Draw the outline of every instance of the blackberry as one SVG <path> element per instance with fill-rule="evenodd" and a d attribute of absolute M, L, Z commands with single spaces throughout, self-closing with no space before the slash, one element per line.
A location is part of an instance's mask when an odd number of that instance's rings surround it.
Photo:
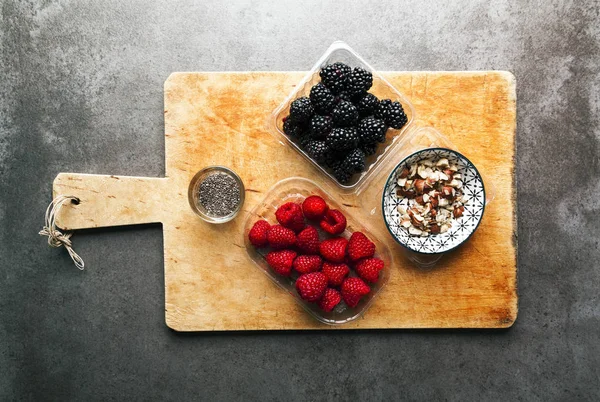
<path fill-rule="evenodd" d="M 373 78 L 372 73 L 357 66 L 348 77 L 347 90 L 353 95 L 357 95 L 367 91 L 371 88 L 373 82 Z"/>
<path fill-rule="evenodd" d="M 349 171 L 344 161 L 337 161 L 332 167 L 333 174 L 337 181 L 341 183 L 342 184 L 347 184 L 350 180 L 352 178 L 353 172 Z"/>
<path fill-rule="evenodd" d="M 319 163 L 324 162 L 325 158 L 329 151 L 329 149 L 325 141 L 319 140 L 311 140 L 307 142 L 304 148 L 307 154 L 313 159 Z"/>
<path fill-rule="evenodd" d="M 322 83 L 318 83 L 311 88 L 310 93 L 310 100 L 314 107 L 317 112 L 325 114 L 330 112 L 333 108 L 335 104 L 335 97 L 331 91 Z"/>
<path fill-rule="evenodd" d="M 368 156 L 372 155 L 376 153 L 378 144 L 376 143 L 370 143 L 366 144 L 361 144 L 360 147 L 362 149 L 366 156 Z"/>
<path fill-rule="evenodd" d="M 336 164 L 344 159 L 346 155 L 344 152 L 337 151 L 330 148 L 329 147 L 329 151 L 325 157 L 323 162 L 324 166 L 331 168 L 333 168 Z"/>
<path fill-rule="evenodd" d="M 302 149 L 304 149 L 307 147 L 308 143 L 312 141 L 312 139 L 307 135 L 304 136 L 299 138 L 298 141 L 299 144 Z"/>
<path fill-rule="evenodd" d="M 363 150 L 357 148 L 351 151 L 346 157 L 343 162 L 345 167 L 347 171 L 354 173 L 359 173 L 365 170 L 365 158 L 366 156 Z"/>
<path fill-rule="evenodd" d="M 351 73 L 351 68 L 345 64 L 340 62 L 337 62 L 332 64 L 328 65 L 321 69 L 320 73 L 321 81 L 327 87 L 335 94 L 339 93 L 345 89 L 347 83 L 348 77 Z"/>
<path fill-rule="evenodd" d="M 337 94 L 335 98 L 335 102 L 336 104 L 342 101 L 353 102 L 354 99 L 348 91 L 342 91 L 338 94 Z"/>
<path fill-rule="evenodd" d="M 333 126 L 332 117 L 330 116 L 315 115 L 311 118 L 309 126 L 311 135 L 314 138 L 321 138 L 326 136 L 331 130 Z"/>
<path fill-rule="evenodd" d="M 290 118 L 298 123 L 302 123 L 306 122 L 310 119 L 314 112 L 314 108 L 309 98 L 307 97 L 302 97 L 295 100 L 291 103 L 290 110 Z"/>
<path fill-rule="evenodd" d="M 379 104 L 378 98 L 374 95 L 370 93 L 366 93 L 355 102 L 355 104 L 361 116 L 366 116 L 373 115 L 376 109 Z"/>
<path fill-rule="evenodd" d="M 295 138 L 300 138 L 304 136 L 305 132 L 305 126 L 295 123 L 289 116 L 284 119 L 283 128 L 284 133 L 290 137 Z"/>
<path fill-rule="evenodd" d="M 361 120 L 358 126 L 358 132 L 361 144 L 366 144 L 378 142 L 384 142 L 386 138 L 386 134 L 387 128 L 385 122 L 382 120 L 371 116 L 365 118 Z"/>
<path fill-rule="evenodd" d="M 351 102 L 345 101 L 340 101 L 333 110 L 332 114 L 334 126 L 335 125 L 339 127 L 350 126 L 355 125 L 358 120 L 358 110 Z"/>
<path fill-rule="evenodd" d="M 330 149 L 338 151 L 347 150 L 355 148 L 358 144 L 358 134 L 356 128 L 352 127 L 348 127 L 346 128 L 335 128 L 327 135 L 326 140 L 327 144 Z"/>
<path fill-rule="evenodd" d="M 386 100 L 381 100 L 376 110 L 376 116 L 383 119 L 386 123 L 388 125 L 393 128 L 398 129 L 402 128 L 407 122 L 407 117 L 402 106 L 399 102 L 393 102 L 389 99 L 384 99 Z"/>

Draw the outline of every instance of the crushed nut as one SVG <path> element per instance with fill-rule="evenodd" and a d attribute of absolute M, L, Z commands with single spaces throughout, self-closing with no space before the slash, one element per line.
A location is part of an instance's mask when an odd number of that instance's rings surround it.
<path fill-rule="evenodd" d="M 457 165 L 450 164 L 447 158 L 441 158 L 437 160 L 425 159 L 403 168 L 397 181 L 398 186 L 397 195 L 408 199 L 408 205 L 397 208 L 401 216 L 400 225 L 408 230 L 410 235 L 426 237 L 430 234 L 446 233 L 452 226 L 453 220 L 461 217 L 464 212 L 464 206 L 469 200 L 462 192 L 463 185 L 462 176 L 458 171 Z"/>

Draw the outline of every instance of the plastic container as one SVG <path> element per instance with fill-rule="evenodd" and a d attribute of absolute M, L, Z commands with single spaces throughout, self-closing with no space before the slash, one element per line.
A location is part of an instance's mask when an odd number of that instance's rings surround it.
<path fill-rule="evenodd" d="M 338 41 L 332 44 L 316 63 L 310 71 L 288 96 L 275 110 L 269 118 L 269 130 L 280 143 L 289 145 L 310 162 L 335 184 L 339 190 L 348 193 L 354 192 L 365 183 L 377 168 L 390 154 L 391 148 L 407 133 L 414 119 L 415 112 L 412 105 L 403 95 L 378 73 L 361 57 L 344 42 Z M 322 67 L 335 62 L 342 62 L 352 67 L 361 67 L 373 73 L 373 84 L 369 92 L 374 94 L 380 99 L 390 99 L 401 103 L 407 116 L 408 121 L 401 129 L 397 130 L 390 128 L 387 133 L 387 138 L 385 143 L 379 145 L 377 153 L 368 157 L 366 161 L 366 170 L 359 175 L 355 175 L 352 182 L 345 185 L 340 183 L 326 170 L 304 152 L 296 142 L 288 137 L 283 131 L 283 118 L 289 115 L 289 109 L 291 102 L 298 98 L 309 95 L 311 87 L 320 81 L 319 72 Z"/>
<path fill-rule="evenodd" d="M 326 192 L 315 183 L 307 179 L 301 178 L 289 178 L 279 182 L 268 191 L 263 201 L 258 204 L 247 216 L 245 225 L 244 234 L 244 241 L 248 255 L 260 271 L 266 275 L 276 284 L 289 294 L 311 315 L 320 322 L 327 324 L 343 324 L 360 317 L 371 305 L 389 279 L 393 258 L 388 247 L 370 232 L 355 218 L 337 202 L 335 198 Z M 375 256 L 384 261 L 385 265 L 376 284 L 369 284 L 371 292 L 363 298 L 355 308 L 348 308 L 343 301 L 331 312 L 324 312 L 314 303 L 307 302 L 300 298 L 294 286 L 297 273 L 291 277 L 286 277 L 276 274 L 268 265 L 265 258 L 268 249 L 257 249 L 248 241 L 248 234 L 253 224 L 260 219 L 264 219 L 273 224 L 277 222 L 275 218 L 275 210 L 285 202 L 301 202 L 310 195 L 318 195 L 324 198 L 330 207 L 342 211 L 347 219 L 347 229 L 341 236 L 348 238 L 354 231 L 362 231 L 376 246 Z M 319 230 L 321 241 L 332 236 Z"/>

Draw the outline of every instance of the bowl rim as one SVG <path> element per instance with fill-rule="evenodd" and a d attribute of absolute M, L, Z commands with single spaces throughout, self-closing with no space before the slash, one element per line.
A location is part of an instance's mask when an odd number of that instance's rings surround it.
<path fill-rule="evenodd" d="M 393 168 L 388 177 L 383 188 L 381 203 L 381 207 L 382 217 L 385 224 L 386 228 L 394 240 L 403 247 L 412 252 L 420 254 L 429 255 L 443 254 L 451 251 L 462 245 L 475 233 L 481 222 L 485 211 L 486 203 L 485 201 L 486 197 L 485 184 L 481 175 L 474 163 L 461 153 L 453 149 L 442 147 L 429 147 L 421 149 L 410 154 L 405 157 Z M 439 252 L 425 252 L 416 250 L 401 242 L 394 234 L 391 230 L 386 216 L 384 207 L 388 185 L 393 176 L 401 165 L 408 159 L 422 152 L 436 150 L 449 152 L 465 159 L 473 168 L 482 185 L 482 189 L 484 198 L 482 213 L 475 226 L 466 238 L 452 248 Z"/>

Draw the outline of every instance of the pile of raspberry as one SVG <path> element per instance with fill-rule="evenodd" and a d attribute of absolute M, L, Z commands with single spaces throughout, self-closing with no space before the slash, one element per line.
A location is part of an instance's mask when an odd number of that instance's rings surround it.
<path fill-rule="evenodd" d="M 314 195 L 305 198 L 302 204 L 291 202 L 285 203 L 278 208 L 275 214 L 278 224 L 272 225 L 265 220 L 256 221 L 248 234 L 249 240 L 257 248 L 269 248 L 265 258 L 271 269 L 278 274 L 295 280 L 295 287 L 299 295 L 304 301 L 317 303 L 324 312 L 330 312 L 343 301 L 348 307 L 355 308 L 363 297 L 370 293 L 371 289 L 367 283 L 377 283 L 385 262 L 375 256 L 375 244 L 361 232 L 355 232 L 347 239 L 341 236 L 346 229 L 346 218 L 340 210 L 330 209 L 323 198 Z"/>
<path fill-rule="evenodd" d="M 338 182 L 345 184 L 352 182 L 355 175 L 365 171 L 368 166 L 366 160 L 369 156 L 377 153 L 378 145 L 386 141 L 387 128 L 400 129 L 407 123 L 407 117 L 402 105 L 389 99 L 380 100 L 373 94 L 369 92 L 373 83 L 373 77 L 371 72 L 359 67 L 352 68 L 344 63 L 338 62 L 324 66 L 319 73 L 321 81 L 313 86 L 308 97 L 301 97 L 291 102 L 289 115 L 284 118 L 283 129 L 287 136 L 294 140 L 313 160 L 332 173 Z"/>

